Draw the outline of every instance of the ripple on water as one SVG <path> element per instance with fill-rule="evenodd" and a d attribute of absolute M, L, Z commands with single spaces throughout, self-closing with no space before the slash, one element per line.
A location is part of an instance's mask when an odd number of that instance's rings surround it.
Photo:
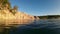
<path fill-rule="evenodd" d="M 32 23 L 22 26 L 18 27 L 16 31 L 18 32 L 14 32 L 12 30 L 11 33 L 15 34 L 13 33 L 17 34 L 15 33 L 19 34 L 17 33 L 22 34 L 24 33 L 25 34 L 25 33 L 28 34 L 28 32 L 31 34 L 33 33 L 38 34 L 36 33 L 41 34 L 60 34 L 60 20 L 54 19 L 56 20 L 52 19 L 48 19 L 50 20 L 40 20 L 36 21 L 36 20 Z"/>

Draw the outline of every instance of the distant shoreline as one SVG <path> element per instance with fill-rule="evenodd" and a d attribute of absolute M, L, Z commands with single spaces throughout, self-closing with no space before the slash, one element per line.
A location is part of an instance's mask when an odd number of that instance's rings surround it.
<path fill-rule="evenodd" d="M 36 16 L 39 17 L 41 19 L 55 19 L 60 18 L 60 15 L 46 15 L 44 16 Z"/>

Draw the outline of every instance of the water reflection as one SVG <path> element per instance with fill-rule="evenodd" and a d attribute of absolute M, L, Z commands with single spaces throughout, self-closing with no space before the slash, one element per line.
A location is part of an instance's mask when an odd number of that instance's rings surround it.
<path fill-rule="evenodd" d="M 45 20 L 39 19 L 41 20 L 35 20 L 32 22 L 28 24 L 19 25 L 16 29 L 16 27 L 11 27 L 9 30 L 9 34 L 60 34 L 60 20 L 58 19 L 51 19 Z"/>
<path fill-rule="evenodd" d="M 23 26 L 18 27 L 16 31 L 14 33 L 14 30 L 12 29 L 10 30 L 10 34 L 17 34 L 15 33 L 19 34 L 60 34 L 60 20 L 54 19 L 49 19 L 47 20 L 34 20 L 34 22 Z"/>

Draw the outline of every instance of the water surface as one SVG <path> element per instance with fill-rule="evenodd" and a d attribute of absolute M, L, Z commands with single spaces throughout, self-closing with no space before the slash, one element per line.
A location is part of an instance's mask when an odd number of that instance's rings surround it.
<path fill-rule="evenodd" d="M 36 20 L 32 23 L 25 25 L 20 26 L 17 28 L 11 28 L 9 34 L 60 34 L 60 19 L 50 19 L 44 20 L 40 19 L 42 20 Z"/>

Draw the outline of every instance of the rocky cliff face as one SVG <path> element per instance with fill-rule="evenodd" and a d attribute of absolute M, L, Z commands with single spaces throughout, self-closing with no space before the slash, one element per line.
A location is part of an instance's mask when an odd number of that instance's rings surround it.
<path fill-rule="evenodd" d="M 28 15 L 28 14 L 24 13 L 17 10 L 17 7 L 15 6 L 13 9 L 11 8 L 10 3 L 8 2 L 8 0 L 5 1 L 3 0 L 4 2 L 0 2 L 0 24 L 5 24 L 7 26 L 7 25 L 11 25 L 11 24 L 27 24 L 35 20 L 34 16 Z M 4 3 L 4 2 L 6 2 Z M 38 19 L 38 18 L 37 18 Z"/>
<path fill-rule="evenodd" d="M 31 16 L 27 14 L 17 11 L 15 15 L 14 15 L 8 10 L 0 10 L 0 23 L 3 24 L 7 25 L 12 24 L 26 24 L 30 21 L 33 21 L 35 19 L 34 16 Z"/>

